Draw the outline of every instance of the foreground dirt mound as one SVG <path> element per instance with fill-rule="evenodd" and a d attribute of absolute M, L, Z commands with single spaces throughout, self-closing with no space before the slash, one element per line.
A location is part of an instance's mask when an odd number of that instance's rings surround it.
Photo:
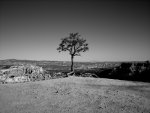
<path fill-rule="evenodd" d="M 107 79 L 103 79 L 75 77 L 67 77 L 69 78 L 64 78 L 48 80 L 44 81 L 31 82 L 15 84 L 0 84 L 0 113 L 149 113 L 150 109 L 150 83 L 130 82 L 117 80 Z"/>

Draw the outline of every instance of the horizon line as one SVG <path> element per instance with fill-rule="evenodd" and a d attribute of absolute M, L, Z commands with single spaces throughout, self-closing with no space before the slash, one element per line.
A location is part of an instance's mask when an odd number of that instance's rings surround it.
<path fill-rule="evenodd" d="M 73 61 L 75 62 L 141 62 L 150 61 L 150 60 L 120 60 L 116 61 L 112 60 L 113 61 L 107 60 L 109 61 L 104 60 L 106 61 L 102 61 L 98 60 L 96 61 L 92 60 L 94 61 L 90 60 L 92 61 Z M 51 61 L 58 62 L 72 62 L 69 60 L 43 60 L 45 59 L 41 60 L 27 59 L 17 59 L 14 58 L 10 59 L 0 59 L 1 60 L 16 60 L 20 61 L 18 60 L 32 61 L 50 61 L 53 62 Z"/>

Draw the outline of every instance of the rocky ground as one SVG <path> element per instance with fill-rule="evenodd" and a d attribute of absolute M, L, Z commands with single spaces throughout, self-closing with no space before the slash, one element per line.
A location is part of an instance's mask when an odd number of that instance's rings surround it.
<path fill-rule="evenodd" d="M 20 83 L 0 84 L 0 113 L 150 113 L 150 83 L 134 82 L 125 81 L 109 79 L 97 78 L 68 77 L 66 78 L 62 78 L 49 80 L 32 82 Z"/>

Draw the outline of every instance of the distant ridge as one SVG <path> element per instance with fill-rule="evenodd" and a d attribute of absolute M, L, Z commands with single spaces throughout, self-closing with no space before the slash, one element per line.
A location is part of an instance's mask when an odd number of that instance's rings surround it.
<path fill-rule="evenodd" d="M 13 62 L 18 61 L 16 62 L 21 61 L 25 61 L 38 62 L 69 62 L 71 61 L 66 61 L 52 60 L 54 61 L 50 60 L 32 60 L 28 59 L 30 60 L 24 59 L 0 59 L 0 61 L 9 61 Z M 100 61 L 90 60 L 92 61 L 74 61 L 77 62 L 94 62 L 92 63 L 101 62 L 141 62 L 150 61 L 150 60 L 136 61 L 137 60 L 129 61 L 102 61 L 98 60 Z"/>

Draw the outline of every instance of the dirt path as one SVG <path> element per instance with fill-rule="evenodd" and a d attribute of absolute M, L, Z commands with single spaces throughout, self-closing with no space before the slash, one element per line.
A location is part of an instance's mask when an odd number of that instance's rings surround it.
<path fill-rule="evenodd" d="M 69 78 L 56 79 L 44 81 L 13 84 L 0 84 L 0 113 L 150 113 L 150 83 L 134 82 L 122 81 L 118 80 L 106 79 L 86 78 L 76 77 L 67 77 Z"/>

